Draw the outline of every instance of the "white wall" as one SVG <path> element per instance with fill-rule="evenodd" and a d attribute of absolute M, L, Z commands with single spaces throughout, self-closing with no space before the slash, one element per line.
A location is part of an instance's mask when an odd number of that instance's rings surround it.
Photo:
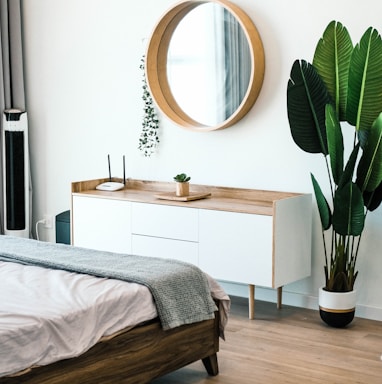
<path fill-rule="evenodd" d="M 358 40 L 369 25 L 382 31 L 381 18 L 382 3 L 372 0 L 321 0 L 316 2 L 303 0 L 235 0 L 249 15 L 257 26 L 263 40 L 266 56 L 266 74 L 263 88 L 257 102 L 248 115 L 234 127 L 224 130 L 206 133 L 196 133 L 179 128 L 162 118 L 159 151 L 151 158 L 144 158 L 137 149 L 142 117 L 142 73 L 138 66 L 152 29 L 159 18 L 175 2 L 171 0 L 143 0 L 134 2 L 123 0 L 24 0 L 22 8 L 24 21 L 25 68 L 33 182 L 34 186 L 34 221 L 42 218 L 45 213 L 55 215 L 70 208 L 70 182 L 107 176 L 107 153 L 111 154 L 114 177 L 122 175 L 122 154 L 126 155 L 127 175 L 133 178 L 168 181 L 179 171 L 191 174 L 193 183 L 304 192 L 311 192 L 310 170 L 319 178 L 326 177 L 321 156 L 310 156 L 300 151 L 292 141 L 287 120 L 286 103 L 286 88 L 292 62 L 298 58 L 311 59 L 317 42 L 329 22 L 334 19 L 346 24 L 354 41 Z M 382 297 L 380 293 L 380 279 L 382 275 L 381 236 L 382 213 L 382 209 L 369 215 L 358 266 L 360 271 L 356 287 L 359 292 L 357 311 L 358 316 L 382 319 Z M 323 261 L 318 219 L 315 210 L 312 261 L 312 277 L 284 288 L 286 303 L 316 308 L 317 289 L 323 282 Z M 40 238 L 54 242 L 56 232 L 40 228 Z M 273 300 L 274 291 L 259 290 L 259 297 Z M 245 287 L 228 286 L 229 291 L 247 295 Z"/>

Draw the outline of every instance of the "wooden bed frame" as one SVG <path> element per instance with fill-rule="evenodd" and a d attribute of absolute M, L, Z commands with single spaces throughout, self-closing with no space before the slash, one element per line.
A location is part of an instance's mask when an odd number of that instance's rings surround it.
<path fill-rule="evenodd" d="M 61 361 L 45 366 L 37 367 L 19 376 L 0 378 L 0 384 L 18 384 L 22 383 L 35 384 L 70 384 L 117 383 L 140 384 L 148 383 L 155 378 L 176 370 L 201 359 L 209 375 L 218 375 L 217 353 L 219 349 L 219 313 L 216 311 L 214 319 L 175 328 L 164 332 L 157 320 L 122 333 L 107 341 L 101 341 L 84 354 L 78 357 Z"/>

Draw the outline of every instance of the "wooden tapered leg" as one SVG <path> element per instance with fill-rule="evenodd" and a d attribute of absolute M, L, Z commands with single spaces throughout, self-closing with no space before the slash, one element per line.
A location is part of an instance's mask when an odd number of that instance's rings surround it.
<path fill-rule="evenodd" d="M 254 319 L 255 311 L 255 285 L 251 285 L 250 283 L 249 288 L 249 319 Z"/>
<path fill-rule="evenodd" d="M 207 357 L 207 358 L 202 359 L 202 361 L 206 370 L 209 375 L 214 376 L 218 375 L 219 371 L 218 366 L 217 354 L 216 353 L 212 355 Z"/>
<path fill-rule="evenodd" d="M 277 288 L 277 309 L 281 309 L 282 307 L 282 289 L 283 287 L 282 286 Z"/>

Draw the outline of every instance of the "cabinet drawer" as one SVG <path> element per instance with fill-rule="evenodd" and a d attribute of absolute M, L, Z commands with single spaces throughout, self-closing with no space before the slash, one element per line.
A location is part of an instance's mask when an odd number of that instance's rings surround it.
<path fill-rule="evenodd" d="M 132 235 L 132 253 L 136 255 L 167 258 L 170 258 L 187 262 L 198 265 L 198 243 L 187 241 L 173 240 L 162 238 L 153 237 L 137 235 Z"/>
<path fill-rule="evenodd" d="M 132 203 L 132 233 L 135 234 L 173 239 L 191 241 L 198 241 L 198 210 L 190 208 L 178 207 L 163 205 L 148 204 L 142 203 Z"/>
<path fill-rule="evenodd" d="M 223 280 L 272 287 L 273 277 L 272 230 L 272 217 L 239 213 L 207 210 L 200 210 L 199 214 L 200 228 L 199 253 L 199 267 L 214 278 Z"/>

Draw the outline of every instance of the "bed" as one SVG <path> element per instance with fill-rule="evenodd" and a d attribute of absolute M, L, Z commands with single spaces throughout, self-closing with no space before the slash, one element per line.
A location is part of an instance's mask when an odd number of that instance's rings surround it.
<path fill-rule="evenodd" d="M 202 360 L 209 375 L 218 375 L 217 353 L 219 349 L 219 336 L 222 337 L 229 307 L 229 298 L 215 281 L 204 274 L 208 287 L 209 300 L 213 297 L 213 312 L 201 318 L 198 313 L 199 299 L 194 297 L 196 310 L 186 316 L 186 321 L 180 320 L 173 302 L 166 304 L 167 298 L 162 302 L 151 282 L 141 282 L 141 274 L 129 281 L 119 276 L 121 265 L 116 262 L 121 255 L 4 236 L 0 236 L 0 383 L 94 383 L 147 383 L 156 378 L 198 360 Z M 180 280 L 182 287 L 178 286 L 174 295 L 181 295 L 174 301 L 183 301 L 184 293 L 201 284 L 195 280 L 190 282 L 177 272 L 170 280 Z M 89 261 L 92 254 L 111 264 L 117 263 L 118 277 L 99 274 L 96 259 Z M 73 269 L 68 252 L 73 252 L 77 264 L 77 258 L 87 267 L 91 263 L 91 271 L 87 273 Z M 155 258 L 144 258 L 154 263 L 152 275 L 159 275 L 159 261 Z M 142 260 L 138 259 L 139 269 L 143 269 Z M 176 271 L 184 266 L 176 263 Z M 166 269 L 172 269 L 171 265 L 165 264 Z M 128 256 L 123 255 L 123 264 Z M 161 279 L 161 286 L 167 285 Z M 60 354 L 55 350 L 60 346 Z"/>

